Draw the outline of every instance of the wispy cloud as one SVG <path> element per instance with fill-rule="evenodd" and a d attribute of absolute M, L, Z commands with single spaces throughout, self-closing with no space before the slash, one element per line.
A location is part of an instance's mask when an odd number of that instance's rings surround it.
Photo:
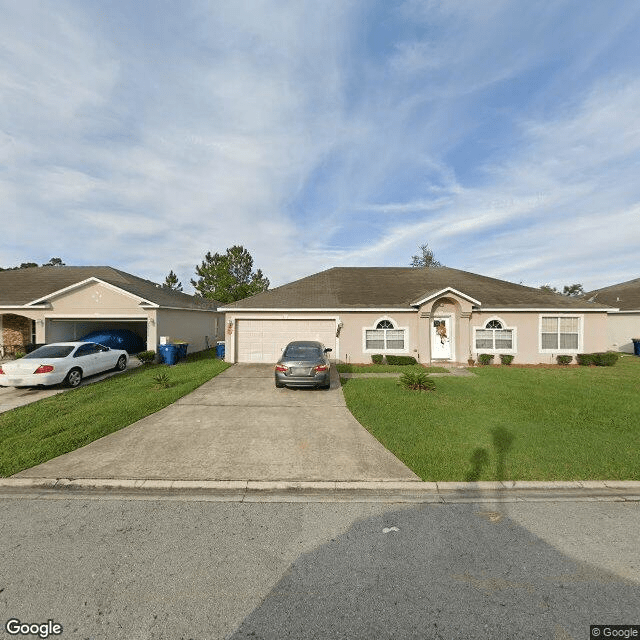
<path fill-rule="evenodd" d="M 0 196 L 5 241 L 0 245 L 0 266 L 59 256 L 74 264 L 104 263 L 160 281 L 173 268 L 186 284 L 205 253 L 243 243 L 275 285 L 335 265 L 407 265 L 418 245 L 427 241 L 444 264 L 533 284 L 581 281 L 593 287 L 638 275 L 633 238 L 638 232 L 640 133 L 636 109 L 640 95 L 638 30 L 640 10 L 633 1 L 587 7 L 561 1 L 546 6 L 500 1 L 315 2 L 252 0 L 213 2 L 198 0 L 166 6 L 161 16 L 152 4 L 116 2 L 101 7 L 73 0 L 55 3 L 28 1 L 6 5 L 0 28 Z"/>

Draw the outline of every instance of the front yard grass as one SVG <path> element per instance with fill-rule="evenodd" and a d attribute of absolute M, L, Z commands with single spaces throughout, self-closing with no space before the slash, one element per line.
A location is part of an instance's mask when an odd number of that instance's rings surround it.
<path fill-rule="evenodd" d="M 350 379 L 342 383 L 347 405 L 358 421 L 424 481 L 523 480 L 640 480 L 640 358 L 625 355 L 614 367 L 579 367 L 551 369 L 488 367 L 474 369 L 475 377 L 437 378 L 435 392 L 415 392 L 403 390 L 393 379 Z"/>
<path fill-rule="evenodd" d="M 426 367 L 420 364 L 412 365 L 362 364 L 337 364 L 337 370 L 341 373 L 403 373 L 407 371 L 416 371 L 426 373 L 447 373 L 450 371 L 447 368 L 434 366 L 430 367 Z"/>
<path fill-rule="evenodd" d="M 0 414 L 0 477 L 5 477 L 76 449 L 126 426 L 169 405 L 228 368 L 230 364 L 213 358 L 212 351 L 189 355 L 185 361 L 171 367 L 164 365 L 144 365 L 102 381 L 44 399 Z M 161 373 L 167 373 L 169 387 L 165 387 L 153 379 Z"/>

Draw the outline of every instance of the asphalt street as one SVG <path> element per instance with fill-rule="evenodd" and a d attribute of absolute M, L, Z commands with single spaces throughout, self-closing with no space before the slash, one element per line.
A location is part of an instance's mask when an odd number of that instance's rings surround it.
<path fill-rule="evenodd" d="M 483 502 L 458 504 L 326 503 L 257 503 L 132 499 L 113 493 L 90 498 L 66 492 L 38 498 L 25 494 L 0 499 L 0 624 L 14 617 L 24 622 L 54 622 L 63 625 L 62 639 L 200 639 L 452 638 L 587 640 L 591 624 L 640 624 L 640 502 L 588 501 Z"/>

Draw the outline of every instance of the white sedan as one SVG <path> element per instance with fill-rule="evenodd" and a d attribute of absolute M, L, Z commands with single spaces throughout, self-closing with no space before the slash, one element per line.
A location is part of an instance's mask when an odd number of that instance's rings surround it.
<path fill-rule="evenodd" d="M 0 367 L 0 386 L 25 387 L 43 385 L 53 385 L 61 383 L 73 388 L 77 387 L 84 377 L 112 369 L 122 371 L 127 367 L 128 355 L 124 350 L 114 349 L 92 342 L 62 342 L 45 345 L 14 361 L 3 363 Z"/>

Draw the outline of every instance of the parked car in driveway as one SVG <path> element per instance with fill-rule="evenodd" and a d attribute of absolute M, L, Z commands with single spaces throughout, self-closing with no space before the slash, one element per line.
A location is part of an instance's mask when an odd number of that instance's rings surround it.
<path fill-rule="evenodd" d="M 63 384 L 70 387 L 77 387 L 84 377 L 112 369 L 123 371 L 127 367 L 128 355 L 125 350 L 113 349 L 93 342 L 62 342 L 41 346 L 20 359 L 4 363 L 0 367 L 0 386 L 26 387 L 31 386 Z"/>
<path fill-rule="evenodd" d="M 285 348 L 282 356 L 275 366 L 275 384 L 276 388 L 289 387 L 316 387 L 330 389 L 330 362 L 327 355 L 333 349 L 325 348 L 322 343 L 314 341 L 295 341 L 288 344 Z"/>

